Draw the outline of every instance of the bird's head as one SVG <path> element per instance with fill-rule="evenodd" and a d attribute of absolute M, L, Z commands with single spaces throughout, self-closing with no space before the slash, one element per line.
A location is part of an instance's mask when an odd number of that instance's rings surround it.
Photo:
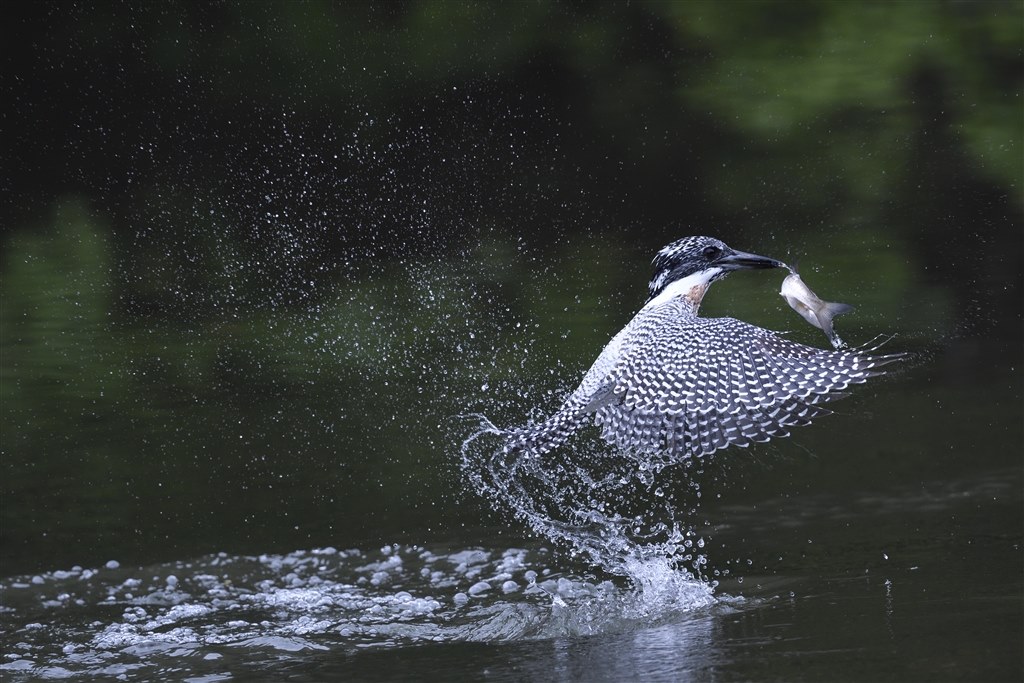
<path fill-rule="evenodd" d="M 734 250 L 718 239 L 705 236 L 691 236 L 672 242 L 660 250 L 653 260 L 654 272 L 649 284 L 649 302 L 668 292 L 667 288 L 672 287 L 672 292 L 686 295 L 692 291 L 691 300 L 697 305 L 710 284 L 735 270 L 785 267 L 784 263 L 775 259 Z"/>

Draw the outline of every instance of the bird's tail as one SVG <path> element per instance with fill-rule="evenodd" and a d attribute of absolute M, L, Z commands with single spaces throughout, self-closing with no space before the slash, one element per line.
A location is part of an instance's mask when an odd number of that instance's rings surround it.
<path fill-rule="evenodd" d="M 540 423 L 526 425 L 504 431 L 505 440 L 503 449 L 506 454 L 522 454 L 531 457 L 539 457 L 563 445 L 581 425 L 581 407 L 572 402 L 567 402 L 561 409 Z"/>
<path fill-rule="evenodd" d="M 463 449 L 476 439 L 486 434 L 497 435 L 501 440 L 501 446 L 498 452 L 504 457 L 517 456 L 537 457 L 545 454 L 563 445 L 580 426 L 583 408 L 570 400 L 550 417 L 539 423 L 531 423 L 523 426 L 508 428 L 499 428 L 485 416 L 478 413 L 457 416 L 466 420 L 476 420 L 478 424 L 475 431 L 463 442 Z"/>

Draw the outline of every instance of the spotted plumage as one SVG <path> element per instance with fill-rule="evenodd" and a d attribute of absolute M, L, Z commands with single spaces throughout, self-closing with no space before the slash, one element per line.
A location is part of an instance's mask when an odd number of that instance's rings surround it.
<path fill-rule="evenodd" d="M 873 355 L 871 350 L 824 350 L 793 342 L 775 333 L 732 318 L 701 318 L 697 314 L 701 300 L 711 283 L 737 269 L 785 266 L 774 259 L 738 252 L 710 237 L 688 237 L 666 246 L 656 255 L 647 304 L 608 344 L 578 386 L 556 413 L 542 423 L 507 431 L 505 450 L 539 455 L 556 448 L 591 418 L 601 429 L 601 437 L 620 448 L 660 455 L 672 461 L 704 456 L 729 446 L 743 446 L 789 435 L 788 428 L 810 424 L 812 419 L 831 412 L 823 405 L 845 395 L 844 390 L 882 372 L 878 368 L 899 358 L 899 354 Z"/>

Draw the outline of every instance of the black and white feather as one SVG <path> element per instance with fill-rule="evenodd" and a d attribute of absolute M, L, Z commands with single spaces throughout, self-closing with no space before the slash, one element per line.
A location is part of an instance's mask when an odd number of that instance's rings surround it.
<path fill-rule="evenodd" d="M 743 446 L 789 435 L 789 427 L 809 425 L 813 419 L 830 412 L 824 405 L 843 396 L 848 388 L 883 373 L 879 368 L 900 358 L 900 354 L 873 355 L 871 350 L 824 350 L 793 342 L 775 333 L 731 318 L 702 318 L 697 315 L 700 301 L 710 283 L 738 268 L 766 268 L 784 265 L 775 260 L 735 251 L 711 237 L 689 237 L 666 246 L 655 258 L 648 303 L 609 343 L 563 406 L 543 423 L 507 431 L 505 449 L 539 455 L 553 450 L 591 419 L 601 428 L 601 437 L 620 448 L 660 455 L 671 460 L 701 457 L 730 446 Z"/>

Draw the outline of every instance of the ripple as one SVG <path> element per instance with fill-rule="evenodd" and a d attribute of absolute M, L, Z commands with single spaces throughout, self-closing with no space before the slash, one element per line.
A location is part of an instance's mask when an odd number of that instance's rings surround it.
<path fill-rule="evenodd" d="M 468 548 L 449 550 L 394 545 L 371 551 L 323 548 L 278 555 L 238 556 L 222 553 L 187 561 L 135 568 L 112 562 L 100 568 L 59 570 L 0 581 L 3 660 L 0 666 L 5 681 L 100 676 L 159 677 L 186 670 L 195 675 L 217 676 L 226 654 L 242 654 L 251 663 L 322 651 L 396 647 L 431 642 L 485 642 L 543 639 L 631 630 L 715 603 L 711 587 L 673 569 L 666 561 L 639 563 L 633 571 L 646 579 L 634 585 L 556 572 L 547 567 L 550 552 L 542 548 Z"/>

